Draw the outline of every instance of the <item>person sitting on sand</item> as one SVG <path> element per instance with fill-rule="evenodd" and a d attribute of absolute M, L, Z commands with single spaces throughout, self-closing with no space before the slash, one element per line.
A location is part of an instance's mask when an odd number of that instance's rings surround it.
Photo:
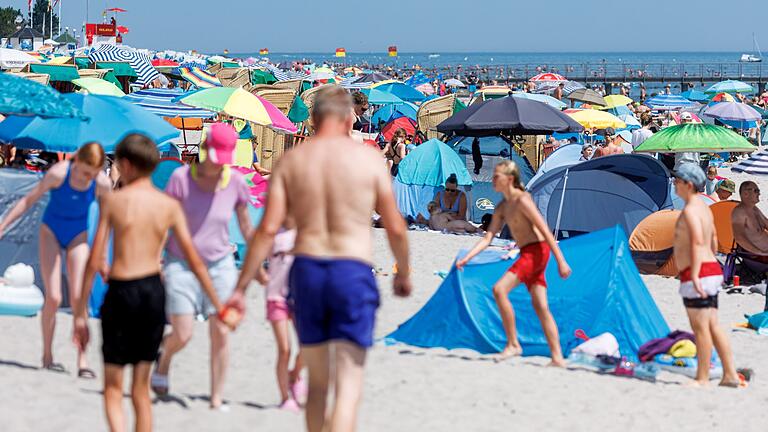
<path fill-rule="evenodd" d="M 454 220 L 466 220 L 467 204 L 466 194 L 458 189 L 458 182 L 456 174 L 451 174 L 446 181 L 444 190 L 437 192 L 432 200 L 439 204 L 441 210 L 449 215 Z"/>
<path fill-rule="evenodd" d="M 428 223 L 430 229 L 438 231 L 446 230 L 446 231 L 454 233 L 472 233 L 483 232 L 481 230 L 465 220 L 455 220 L 447 213 L 442 211 L 439 205 L 434 201 L 429 203 L 427 208 L 430 215 Z"/>
<path fill-rule="evenodd" d="M 697 195 L 704 190 L 706 177 L 701 168 L 694 164 L 684 164 L 675 174 L 675 191 L 685 202 L 685 206 L 675 226 L 674 247 L 674 258 L 680 272 L 680 286 L 679 290 L 695 337 L 698 362 L 695 380 L 695 385 L 708 385 L 712 345 L 716 348 L 723 365 L 723 375 L 720 385 L 727 386 L 738 386 L 740 382 L 735 366 L 729 340 L 719 325 L 717 313 L 719 292 L 723 283 L 722 270 L 714 255 L 718 244 L 712 215 L 707 206 Z"/>
<path fill-rule="evenodd" d="M 768 219 L 757 206 L 760 199 L 760 189 L 753 181 L 744 181 L 739 188 L 741 203 L 735 207 L 732 213 L 731 220 L 735 241 L 742 248 L 748 252 L 758 255 L 768 255 Z"/>
<path fill-rule="evenodd" d="M 565 363 L 560 345 L 557 327 L 548 306 L 545 273 L 551 250 L 556 260 L 560 276 L 565 279 L 570 276 L 571 270 L 545 221 L 539 212 L 530 195 L 521 184 L 519 167 L 512 160 L 505 160 L 496 165 L 492 181 L 495 190 L 504 195 L 504 200 L 496 207 L 490 226 L 483 239 L 478 242 L 467 255 L 456 263 L 456 267 L 460 270 L 469 263 L 472 258 L 488 247 L 505 222 L 520 248 L 520 257 L 496 283 L 492 290 L 499 309 L 507 339 L 507 345 L 497 358 L 501 360 L 522 354 L 522 348 L 517 338 L 514 310 L 508 296 L 511 290 L 521 283 L 525 283 L 531 295 L 533 306 L 541 322 L 551 353 L 551 365 L 564 367 Z"/>
<path fill-rule="evenodd" d="M 90 249 L 87 238 L 89 208 L 94 201 L 111 193 L 111 183 L 102 169 L 105 161 L 105 154 L 100 144 L 88 143 L 78 149 L 73 160 L 60 162 L 51 167 L 40 182 L 8 212 L 4 220 L 0 220 L 0 239 L 11 225 L 47 193 L 50 197 L 40 225 L 39 236 L 39 256 L 45 299 L 41 314 L 43 343 L 42 368 L 56 372 L 67 372 L 62 364 L 53 361 L 53 341 L 56 323 L 56 313 L 62 301 L 62 270 L 61 253 L 64 249 L 70 305 L 76 304 L 81 296 L 82 279 Z M 85 351 L 81 349 L 77 355 L 78 378 L 95 379 L 95 372 L 88 367 Z"/>

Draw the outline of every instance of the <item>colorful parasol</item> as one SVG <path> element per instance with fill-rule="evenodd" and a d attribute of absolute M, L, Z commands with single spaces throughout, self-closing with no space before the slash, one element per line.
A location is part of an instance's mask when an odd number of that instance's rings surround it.
<path fill-rule="evenodd" d="M 213 75 L 197 67 L 179 67 L 180 76 L 192 84 L 201 89 L 217 87 L 221 87 L 222 85 L 218 79 Z"/>
<path fill-rule="evenodd" d="M 536 82 L 563 82 L 567 81 L 567 78 L 561 75 L 554 73 L 541 73 L 534 76 L 529 79 L 529 81 Z"/>
<path fill-rule="evenodd" d="M 241 88 L 221 87 L 214 87 L 205 89 L 180 97 L 176 101 L 186 105 L 226 114 L 233 117 L 245 120 L 283 132 L 295 133 L 297 128 L 279 109 L 269 102 L 262 98 L 246 91 Z"/>

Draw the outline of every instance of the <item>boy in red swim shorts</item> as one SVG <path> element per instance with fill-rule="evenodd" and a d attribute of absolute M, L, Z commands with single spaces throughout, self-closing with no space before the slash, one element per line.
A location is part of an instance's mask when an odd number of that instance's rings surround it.
<path fill-rule="evenodd" d="M 572 272 L 548 227 L 528 193 L 524 189 L 520 181 L 519 169 L 513 161 L 505 160 L 496 165 L 493 180 L 494 189 L 503 194 L 505 199 L 497 206 L 486 234 L 467 255 L 456 263 L 456 268 L 461 269 L 475 256 L 488 247 L 495 236 L 502 227 L 505 222 L 520 248 L 520 257 L 493 287 L 494 297 L 499 308 L 507 339 L 507 344 L 496 360 L 501 360 L 522 354 L 522 348 L 517 338 L 514 311 L 508 296 L 511 290 L 521 283 L 526 285 L 531 295 L 534 308 L 541 322 L 551 353 L 551 365 L 564 367 L 565 365 L 559 341 L 558 329 L 549 309 L 547 300 L 545 272 L 551 251 L 556 259 L 560 276 L 566 279 Z"/>

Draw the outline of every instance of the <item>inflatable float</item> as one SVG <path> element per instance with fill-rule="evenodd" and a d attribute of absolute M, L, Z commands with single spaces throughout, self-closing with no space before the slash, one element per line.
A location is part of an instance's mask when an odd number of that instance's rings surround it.
<path fill-rule="evenodd" d="M 44 299 L 42 292 L 34 283 L 34 272 L 31 266 L 23 264 L 14 264 L 6 269 L 2 279 L 0 279 L 0 315 L 29 316 L 33 316 L 37 314 L 42 307 Z"/>

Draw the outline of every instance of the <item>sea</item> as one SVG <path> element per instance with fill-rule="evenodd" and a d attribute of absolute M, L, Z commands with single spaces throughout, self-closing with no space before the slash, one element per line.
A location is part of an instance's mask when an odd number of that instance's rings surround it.
<path fill-rule="evenodd" d="M 742 52 L 527 52 L 424 52 L 416 53 L 400 52 L 397 57 L 389 57 L 386 52 L 353 53 L 348 51 L 345 57 L 336 57 L 333 52 L 302 52 L 290 53 L 272 52 L 266 57 L 273 63 L 296 61 L 354 66 L 367 66 L 390 71 L 419 68 L 429 76 L 442 78 L 455 77 L 461 78 L 474 74 L 489 82 L 493 80 L 503 82 L 506 77 L 527 78 L 543 71 L 552 71 L 567 76 L 582 76 L 636 77 L 641 73 L 650 78 L 664 77 L 672 87 L 672 92 L 681 92 L 691 87 L 683 88 L 680 82 L 683 77 L 709 77 L 709 82 L 694 83 L 693 88 L 703 90 L 719 79 L 740 79 L 755 85 L 762 76 L 763 82 L 768 81 L 768 64 L 739 62 Z M 650 80 L 645 85 L 649 93 L 662 89 L 666 84 Z M 640 83 L 626 80 L 632 96 L 639 94 Z M 260 57 L 257 53 L 230 53 L 226 56 L 239 58 Z"/>

